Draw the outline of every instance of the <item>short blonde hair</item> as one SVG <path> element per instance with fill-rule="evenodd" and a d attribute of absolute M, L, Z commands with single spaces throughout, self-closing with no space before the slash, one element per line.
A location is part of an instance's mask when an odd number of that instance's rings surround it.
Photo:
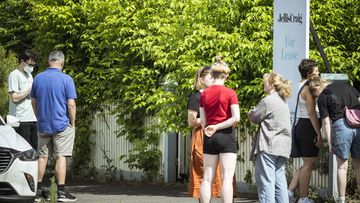
<path fill-rule="evenodd" d="M 228 76 L 230 70 L 227 63 L 226 63 L 222 60 L 220 56 L 218 56 L 216 57 L 216 61 L 211 67 L 211 71 L 214 78 L 217 79 L 219 78 L 222 79 Z"/>
<path fill-rule="evenodd" d="M 268 83 L 269 85 L 273 85 L 276 92 L 278 92 L 279 95 L 284 101 L 286 98 L 291 96 L 291 90 L 290 81 L 288 80 L 284 80 L 284 78 L 279 74 L 271 73 L 267 73 L 263 75 L 264 83 Z"/>
<path fill-rule="evenodd" d="M 209 66 L 205 66 L 203 67 L 202 67 L 197 70 L 194 84 L 194 89 L 197 90 L 203 89 L 204 87 L 200 80 L 200 78 L 204 78 L 207 75 L 211 73 L 211 67 Z"/>

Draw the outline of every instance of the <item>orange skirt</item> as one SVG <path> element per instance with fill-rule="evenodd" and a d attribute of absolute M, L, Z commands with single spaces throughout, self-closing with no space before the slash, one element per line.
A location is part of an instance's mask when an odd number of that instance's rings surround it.
<path fill-rule="evenodd" d="M 203 130 L 200 128 L 202 127 L 198 127 L 193 130 L 191 141 L 191 145 L 190 166 L 190 171 L 189 192 L 190 196 L 197 198 L 200 198 L 200 188 L 204 173 L 203 156 L 203 135 L 204 137 Z M 221 193 L 221 172 L 220 163 L 217 168 L 216 176 L 211 188 L 212 197 L 220 197 Z"/>

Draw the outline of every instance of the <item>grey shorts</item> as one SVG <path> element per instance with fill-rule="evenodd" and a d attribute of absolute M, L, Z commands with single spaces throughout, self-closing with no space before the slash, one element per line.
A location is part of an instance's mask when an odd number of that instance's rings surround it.
<path fill-rule="evenodd" d="M 72 127 L 68 126 L 64 131 L 56 134 L 38 134 L 38 150 L 39 156 L 48 157 L 49 155 L 53 155 L 54 157 L 61 156 L 69 157 L 72 156 L 73 149 L 75 136 L 75 129 Z"/>

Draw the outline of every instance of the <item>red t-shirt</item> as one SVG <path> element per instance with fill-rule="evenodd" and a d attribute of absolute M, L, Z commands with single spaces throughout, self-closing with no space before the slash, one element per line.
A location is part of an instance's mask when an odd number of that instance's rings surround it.
<path fill-rule="evenodd" d="M 228 88 L 222 85 L 213 85 L 204 90 L 206 91 L 204 91 L 201 95 L 200 100 L 200 107 L 204 108 L 207 120 L 207 124 L 205 125 L 210 125 L 220 123 L 232 117 L 230 105 L 234 104 L 238 104 L 238 99 L 236 94 L 234 90 Z"/>

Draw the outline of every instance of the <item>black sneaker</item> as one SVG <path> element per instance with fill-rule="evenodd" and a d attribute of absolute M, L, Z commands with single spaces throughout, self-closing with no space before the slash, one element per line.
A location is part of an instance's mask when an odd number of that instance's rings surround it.
<path fill-rule="evenodd" d="M 66 190 L 64 191 L 58 191 L 57 193 L 58 197 L 57 197 L 58 202 L 72 202 L 77 200 L 78 199 L 67 191 Z"/>
<path fill-rule="evenodd" d="M 44 188 L 40 189 L 37 189 L 36 194 L 35 202 L 41 202 L 42 199 L 46 200 L 50 200 L 50 191 L 48 189 Z"/>
<path fill-rule="evenodd" d="M 37 189 L 36 194 L 35 202 L 40 202 L 42 198 L 43 194 L 43 190 L 41 189 Z"/>

